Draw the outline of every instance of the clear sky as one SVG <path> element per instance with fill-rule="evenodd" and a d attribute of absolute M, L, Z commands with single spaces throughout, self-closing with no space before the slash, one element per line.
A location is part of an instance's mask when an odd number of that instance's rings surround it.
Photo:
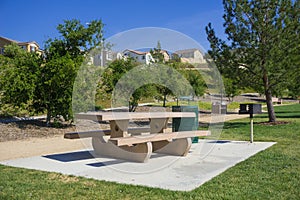
<path fill-rule="evenodd" d="M 20 41 L 37 41 L 43 49 L 44 43 L 48 38 L 58 37 L 57 25 L 67 19 L 78 19 L 83 23 L 96 19 L 101 19 L 105 25 L 104 30 L 105 38 L 108 38 L 120 32 L 135 28 L 148 27 L 157 27 L 166 28 L 178 31 L 189 36 L 201 44 L 206 51 L 209 47 L 205 32 L 205 26 L 211 21 L 218 35 L 223 35 L 223 21 L 222 17 L 223 13 L 222 0 L 127 0 L 0 0 L 0 35 L 12 39 Z"/>

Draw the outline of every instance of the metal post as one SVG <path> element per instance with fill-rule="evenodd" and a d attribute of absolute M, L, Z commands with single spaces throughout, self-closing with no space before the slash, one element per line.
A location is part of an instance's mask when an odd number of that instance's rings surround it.
<path fill-rule="evenodd" d="M 253 114 L 250 114 L 250 143 L 253 143 Z"/>

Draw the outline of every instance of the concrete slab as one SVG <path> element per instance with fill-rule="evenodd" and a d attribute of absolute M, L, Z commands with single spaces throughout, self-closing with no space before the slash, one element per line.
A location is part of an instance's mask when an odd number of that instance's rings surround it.
<path fill-rule="evenodd" d="M 136 163 L 109 158 L 98 157 L 94 158 L 93 151 L 87 149 L 70 152 L 40 156 L 3 161 L 0 164 L 17 167 L 40 170 L 90 178 L 128 184 L 140 185 L 178 191 L 189 191 L 194 189 L 231 167 L 255 154 L 268 148 L 275 144 L 274 142 L 257 142 L 251 143 L 244 141 L 227 141 L 201 140 L 199 143 L 193 144 L 189 154 L 185 157 L 181 157 L 158 154 L 153 154 L 148 163 Z"/>

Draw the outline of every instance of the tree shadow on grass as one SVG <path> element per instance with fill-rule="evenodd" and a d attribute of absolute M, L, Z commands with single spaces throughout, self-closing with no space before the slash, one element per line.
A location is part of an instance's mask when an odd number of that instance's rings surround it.
<path fill-rule="evenodd" d="M 283 118 L 287 119 L 288 118 L 300 118 L 300 114 L 298 111 L 293 113 L 291 112 L 276 112 L 276 118 L 278 119 Z M 268 116 L 266 115 L 259 115 L 255 116 L 255 118 L 268 118 Z"/>
<path fill-rule="evenodd" d="M 228 122 L 224 123 L 223 129 L 229 129 L 242 128 L 248 126 L 249 126 L 249 122 Z"/>
<path fill-rule="evenodd" d="M 239 128 L 241 128 L 249 125 L 249 122 L 225 122 L 223 125 L 223 129 Z M 209 128 L 209 126 L 220 126 L 223 124 L 221 123 L 207 123 L 199 122 L 199 127 L 200 129 Z"/>

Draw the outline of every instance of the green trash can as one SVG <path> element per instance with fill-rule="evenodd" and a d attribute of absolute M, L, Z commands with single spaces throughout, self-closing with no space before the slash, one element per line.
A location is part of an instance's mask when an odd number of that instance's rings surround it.
<path fill-rule="evenodd" d="M 180 131 L 184 131 L 197 130 L 198 128 L 198 106 L 172 106 L 172 112 L 194 112 L 196 115 L 196 117 L 186 118 L 173 118 L 172 123 L 172 131 L 175 132 Z M 192 143 L 198 143 L 198 137 L 193 137 L 192 139 Z"/>

